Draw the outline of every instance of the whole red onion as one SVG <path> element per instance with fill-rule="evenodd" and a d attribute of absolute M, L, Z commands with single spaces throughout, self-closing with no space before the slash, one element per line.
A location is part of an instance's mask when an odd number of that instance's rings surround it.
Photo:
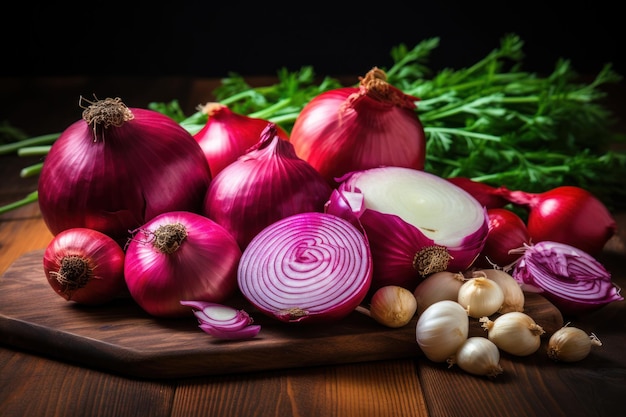
<path fill-rule="evenodd" d="M 128 107 L 119 99 L 106 99 L 92 102 L 85 108 L 82 119 L 69 126 L 53 144 L 45 160 L 38 184 L 38 200 L 43 219 L 53 235 L 65 229 L 83 227 L 101 231 L 121 243 L 126 241 L 129 232 L 159 214 L 173 210 L 201 211 L 203 199 L 211 179 L 208 164 L 199 145 L 190 134 L 172 119 L 156 111 Z"/>
<path fill-rule="evenodd" d="M 275 125 L 270 123 L 262 133 L 257 145 L 214 177 L 209 187 L 204 204 L 204 214 L 222 226 L 233 235 L 243 250 L 255 235 L 274 222 L 291 215 L 309 211 L 322 212 L 332 190 L 320 174 L 305 161 L 296 156 L 292 144 L 280 138 Z"/>
<path fill-rule="evenodd" d="M 220 303 L 231 297 L 237 290 L 236 274 L 241 251 L 233 237 L 222 227 L 210 219 L 195 213 L 181 211 L 164 213 L 154 218 L 137 230 L 127 247 L 124 268 L 125 279 L 131 296 L 149 314 L 160 317 L 177 317 L 189 314 L 189 309 L 180 302 L 194 299 L 194 301 Z"/>
<path fill-rule="evenodd" d="M 66 300 L 86 305 L 98 305 L 107 303 L 125 292 L 126 288 L 124 276 L 124 267 L 125 255 L 120 245 L 110 237 L 100 232 L 85 228 L 71 228 L 63 231 L 56 235 L 47 246 L 43 258 L 43 268 L 48 282 L 55 292 Z"/>
<path fill-rule="evenodd" d="M 366 76 L 361 78 L 359 87 L 346 87 L 323 92 L 308 103 L 297 117 L 290 135 L 290 140 L 298 156 L 311 164 L 332 185 L 336 185 L 339 178 L 349 172 L 384 166 L 399 166 L 423 170 L 425 162 L 425 132 L 416 112 L 415 102 L 419 99 L 408 95 L 386 82 L 386 73 L 374 67 Z"/>
<path fill-rule="evenodd" d="M 528 213 L 527 227 L 533 243 L 544 241 L 552 241 L 571 245 L 593 255 L 599 254 L 607 242 L 615 233 L 617 229 L 617 223 L 605 205 L 589 191 L 577 186 L 560 186 L 542 193 L 530 193 L 522 191 L 512 191 L 503 186 L 497 189 L 498 194 L 512 203 L 527 209 Z"/>
<path fill-rule="evenodd" d="M 200 145 L 209 164 L 212 176 L 214 177 L 227 166 L 256 145 L 262 132 L 268 124 L 266 120 L 236 113 L 225 105 L 218 103 L 208 103 L 202 109 L 208 116 L 208 120 L 201 130 L 194 134 L 194 138 Z M 282 139 L 288 140 L 288 133 L 277 125 L 277 135 Z"/>
<path fill-rule="evenodd" d="M 512 211 L 504 208 L 493 208 L 487 210 L 489 221 L 489 230 L 484 247 L 476 261 L 476 266 L 489 267 L 497 266 L 502 268 L 512 264 L 520 257 L 520 253 L 509 253 L 509 251 L 517 249 L 531 243 L 530 235 L 526 226 L 522 218 Z"/>

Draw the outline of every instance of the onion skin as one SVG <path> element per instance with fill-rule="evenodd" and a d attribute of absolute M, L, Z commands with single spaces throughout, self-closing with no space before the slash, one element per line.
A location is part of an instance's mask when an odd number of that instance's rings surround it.
<path fill-rule="evenodd" d="M 235 240 L 225 229 L 206 217 L 190 212 L 168 212 L 157 216 L 139 229 L 127 246 L 124 273 L 129 292 L 135 301 L 148 313 L 157 317 L 181 317 L 189 315 L 189 308 L 179 302 L 185 300 L 221 303 L 236 294 L 237 286 L 236 276 L 238 263 L 241 257 L 241 252 Z M 160 226 L 183 224 L 187 237 L 169 254 L 154 247 L 154 234 Z"/>
<path fill-rule="evenodd" d="M 387 165 L 423 169 L 425 162 L 425 135 L 423 127 L 417 115 L 415 102 L 420 99 L 405 94 L 386 82 L 386 73 L 374 67 L 361 81 L 359 87 L 346 87 L 323 92 L 308 103 L 297 117 L 290 135 L 290 141 L 293 145 L 297 155 L 308 162 L 334 187 L 337 183 L 336 179 L 349 172 Z"/>
<path fill-rule="evenodd" d="M 550 241 L 564 243 L 578 248 L 594 256 L 600 253 L 609 239 L 616 233 L 617 223 L 605 205 L 592 194 L 584 189 L 576 186 L 561 186 L 542 193 L 528 193 L 521 191 L 511 191 L 504 187 L 498 188 L 497 193 L 512 203 L 524 207 L 529 210 L 527 227 L 533 243 L 544 241 Z"/>
<path fill-rule="evenodd" d="M 55 236 L 46 248 L 43 258 L 43 269 L 48 282 L 56 293 L 68 301 L 74 302 L 85 305 L 98 305 L 105 304 L 127 291 L 123 273 L 124 269 L 125 254 L 120 246 L 110 237 L 100 232 L 91 229 L 81 228 L 73 228 L 64 230 Z M 74 257 L 81 258 L 86 269 L 81 277 L 88 278 L 82 283 L 75 280 L 64 282 L 59 275 L 62 271 L 61 267 L 64 261 Z M 70 274 L 64 277 L 69 278 Z"/>
<path fill-rule="evenodd" d="M 274 124 L 269 124 L 261 135 L 257 145 L 214 177 L 208 189 L 204 203 L 204 214 L 222 226 L 234 236 L 241 249 L 245 249 L 253 237 L 266 227 L 279 220 L 294 214 L 306 212 L 322 212 L 332 190 L 320 174 L 305 161 L 297 157 L 290 142 L 280 139 Z"/>
<path fill-rule="evenodd" d="M 71 124 L 53 144 L 45 160 L 38 183 L 38 200 L 43 219 L 53 235 L 70 228 L 82 227 L 97 230 L 110 236 L 122 245 L 129 236 L 129 230 L 133 230 L 163 212 L 180 210 L 200 212 L 211 177 L 208 165 L 200 147 L 191 135 L 173 120 L 158 112 L 144 109 L 129 108 L 130 118 L 115 125 L 106 126 L 98 120 L 90 124 L 84 119 Z M 109 107 L 121 107 L 124 103 L 113 101 Z"/>
<path fill-rule="evenodd" d="M 310 212 L 296 214 L 273 223 L 256 236 L 244 251 L 238 268 L 238 283 L 241 292 L 248 301 L 264 314 L 280 321 L 290 323 L 332 323 L 345 317 L 356 309 L 366 296 L 371 283 L 372 273 L 372 259 L 365 236 L 348 221 L 340 217 L 325 213 Z"/>
<path fill-rule="evenodd" d="M 251 117 L 233 112 L 225 105 L 218 103 L 209 103 L 203 107 L 203 112 L 208 115 L 207 123 L 193 136 L 202 149 L 210 168 L 212 177 L 214 177 L 232 162 L 245 153 L 258 142 L 261 134 L 269 122 L 263 119 Z M 277 126 L 277 134 L 281 139 L 288 140 L 289 136 L 285 130 Z"/>

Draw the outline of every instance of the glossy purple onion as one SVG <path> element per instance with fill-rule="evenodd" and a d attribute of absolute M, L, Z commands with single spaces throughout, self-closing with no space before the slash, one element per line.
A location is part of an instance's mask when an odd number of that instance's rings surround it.
<path fill-rule="evenodd" d="M 238 282 L 240 290 L 247 300 L 263 313 L 283 322 L 305 322 L 309 323 L 332 322 L 346 317 L 363 301 L 370 287 L 372 275 L 372 260 L 366 238 L 357 228 L 343 218 L 325 213 L 310 212 L 292 215 L 268 226 L 253 239 L 243 253 L 238 270 Z"/>
<path fill-rule="evenodd" d="M 269 124 L 262 133 L 257 145 L 214 177 L 208 190 L 204 204 L 204 214 L 228 230 L 235 238 L 243 251 L 252 238 L 263 229 L 276 221 L 294 214 L 313 211 L 322 212 L 332 190 L 319 173 L 305 161 L 297 157 L 291 144 L 280 137 L 275 124 Z"/>
<path fill-rule="evenodd" d="M 161 213 L 179 210 L 200 212 L 205 194 L 211 179 L 209 168 L 201 148 L 191 135 L 173 120 L 156 111 L 126 107 L 119 99 L 105 99 L 91 104 L 85 111 L 82 119 L 69 126 L 53 144 L 46 158 L 38 183 L 38 200 L 43 219 L 53 235 L 67 229 L 81 227 L 97 230 L 108 235 L 123 244 L 129 235 L 129 230 L 135 229 Z"/>
<path fill-rule="evenodd" d="M 213 221 L 199 214 L 179 211 L 164 213 L 156 217 L 137 230 L 127 246 L 124 268 L 124 275 L 131 296 L 147 313 L 159 317 L 181 317 L 189 314 L 189 308 L 181 304 L 180 300 L 192 300 L 217 303 L 222 303 L 235 294 L 237 289 L 237 269 L 241 254 L 241 250 L 232 236 L 222 227 Z"/>
<path fill-rule="evenodd" d="M 343 178 L 339 188 L 342 193 L 361 193 L 363 198 L 362 207 L 358 208 L 361 223 L 368 237 L 374 262 L 373 291 L 385 285 L 397 285 L 413 291 L 420 281 L 427 275 L 444 270 L 456 272 L 463 271 L 470 267 L 484 246 L 488 232 L 488 218 L 486 210 L 475 198 L 459 187 L 442 178 L 426 172 L 409 168 L 388 166 L 355 172 Z M 349 200 L 356 201 L 353 195 Z"/>
<path fill-rule="evenodd" d="M 516 280 L 522 284 L 525 290 L 539 292 L 550 301 L 564 314 L 576 315 L 596 310 L 611 302 L 623 300 L 618 287 L 612 282 L 611 275 L 602 264 L 592 256 L 582 250 L 567 244 L 550 241 L 542 241 L 532 245 L 526 245 L 518 250 L 521 255 L 513 270 L 512 275 Z"/>

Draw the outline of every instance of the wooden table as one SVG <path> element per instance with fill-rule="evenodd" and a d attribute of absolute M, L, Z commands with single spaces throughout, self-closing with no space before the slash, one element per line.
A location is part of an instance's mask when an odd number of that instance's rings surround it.
<path fill-rule="evenodd" d="M 470 416 L 613 416 L 622 414 L 626 403 L 626 302 L 615 302 L 598 311 L 573 320 L 572 324 L 598 336 L 604 344 L 582 361 L 571 364 L 551 362 L 545 354 L 546 339 L 537 354 L 522 358 L 503 355 L 500 361 L 505 373 L 492 380 L 473 376 L 443 364 L 435 364 L 422 357 L 233 374 L 157 380 L 134 378 L 96 370 L 8 346 L 0 339 L 0 417 L 77 416 L 186 416 L 300 416 L 429 416 L 433 417 Z M 0 276 L 25 253 L 46 247 L 52 237 L 42 220 L 36 203 L 0 216 Z M 71 105 L 56 109 L 59 119 L 46 112 L 38 133 L 52 132 L 77 117 L 76 113 L 63 113 L 65 108 L 74 108 L 78 89 L 83 95 L 89 80 L 62 83 L 38 95 L 38 102 L 48 109 L 55 109 L 55 103 L 65 100 Z M 13 156 L 0 156 L 0 205 L 15 200 L 36 188 L 36 179 L 19 179 L 19 170 L 33 161 Z M 181 99 L 184 107 L 202 103 L 213 85 L 204 81 L 185 81 L 143 80 L 144 96 L 151 96 L 150 82 L 171 86 L 149 100 Z M 608 244 L 600 259 L 612 273 L 614 281 L 622 288 L 626 287 L 626 214 L 615 213 L 622 230 Z M 137 83 L 122 80 L 120 91 L 137 91 Z M 11 111 L 17 116 L 23 110 L 19 106 Z M 2 90 L 14 88 L 5 83 Z"/>

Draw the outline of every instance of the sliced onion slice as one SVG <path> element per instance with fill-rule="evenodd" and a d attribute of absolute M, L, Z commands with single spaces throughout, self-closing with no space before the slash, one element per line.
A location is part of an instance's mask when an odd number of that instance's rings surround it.
<path fill-rule="evenodd" d="M 259 333 L 261 329 L 261 325 L 250 325 L 238 330 L 230 331 L 226 331 L 203 323 L 198 326 L 206 333 L 216 338 L 221 339 L 227 339 L 231 340 L 242 339 L 247 339 L 255 337 Z"/>
<path fill-rule="evenodd" d="M 245 250 L 238 268 L 238 282 L 242 294 L 263 313 L 284 322 L 326 322 L 344 318 L 363 301 L 370 287 L 372 275 L 372 260 L 366 238 L 353 224 L 338 216 L 326 213 L 308 212 L 289 216 L 265 228 L 253 239 Z"/>
<path fill-rule="evenodd" d="M 192 306 L 194 314 L 201 324 L 205 324 L 224 331 L 234 331 L 239 330 L 253 323 L 253 320 L 247 312 L 224 305 L 210 302 L 194 301 L 181 301 L 181 305 Z"/>

